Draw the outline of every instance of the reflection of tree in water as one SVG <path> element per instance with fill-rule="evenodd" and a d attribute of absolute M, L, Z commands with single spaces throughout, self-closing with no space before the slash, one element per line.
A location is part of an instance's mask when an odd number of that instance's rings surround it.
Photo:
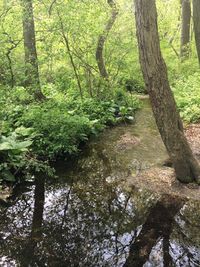
<path fill-rule="evenodd" d="M 7 206 L 10 206 L 7 211 L 2 209 L 1 212 L 1 222 L 3 222 L 2 227 L 1 226 L 3 241 L 1 245 L 2 252 L 9 258 L 6 261 L 12 258 L 15 260 L 16 264 L 20 264 L 20 266 L 32 266 L 31 263 L 34 256 L 34 250 L 41 236 L 41 230 L 43 217 L 44 197 L 44 179 L 40 178 L 36 179 L 35 183 L 35 187 L 34 200 L 35 198 L 34 207 L 32 204 L 32 193 L 27 193 L 21 196 L 21 200 L 17 198 L 16 195 L 11 198 L 12 202 Z M 6 264 L 5 261 L 1 264 Z"/>
<path fill-rule="evenodd" d="M 200 202 L 193 200 L 189 200 L 179 212 L 176 217 L 176 223 L 173 230 L 171 237 L 174 241 L 174 244 L 172 244 L 172 252 L 174 260 L 177 266 L 200 266 L 200 231 L 199 233 L 200 225 Z"/>
<path fill-rule="evenodd" d="M 64 262 L 70 266 L 102 266 L 102 263 L 108 261 L 109 266 L 115 266 L 122 253 L 123 256 L 125 250 L 131 239 L 132 223 L 134 219 L 134 215 L 129 202 L 129 197 L 114 189 L 109 185 L 105 186 L 105 182 L 99 183 L 94 181 L 90 185 L 86 183 L 78 183 L 72 186 L 72 188 L 67 190 L 58 189 L 57 197 L 54 200 L 53 206 L 50 202 L 46 208 L 45 213 L 47 217 L 44 223 L 45 228 L 44 233 L 51 232 L 51 235 L 45 244 L 46 252 L 50 251 L 55 264 L 59 265 Z M 63 210 L 63 203 L 65 203 L 65 207 Z"/>
<path fill-rule="evenodd" d="M 199 215 L 197 217 L 198 209 L 191 209 L 191 202 L 183 203 L 186 201 L 170 196 L 166 196 L 158 201 L 155 206 L 151 208 L 145 223 L 144 223 L 141 231 L 130 247 L 129 255 L 123 267 L 158 266 L 162 266 L 166 267 L 175 266 L 200 266 L 200 249 L 199 234 L 196 233 L 195 224 Z M 190 238 L 195 232 L 198 237 L 195 238 L 198 240 L 195 248 L 194 244 L 194 240 Z M 193 218 L 192 224 L 190 228 L 188 228 L 188 218 Z"/>
<path fill-rule="evenodd" d="M 115 163 L 111 162 L 105 151 L 95 153 L 93 160 L 99 164 L 90 164 L 89 160 L 83 159 L 81 163 L 83 170 L 79 168 L 75 171 L 68 174 L 69 184 L 62 182 L 44 186 L 44 180 L 37 179 L 32 191 L 24 193 L 12 206 L 1 209 L 0 232 L 1 243 L 0 258 L 7 256 L 8 264 L 3 266 L 12 266 L 10 262 L 14 261 L 20 266 L 51 266 L 88 267 L 109 266 L 121 267 L 126 260 L 125 266 L 141 266 L 147 262 L 157 263 L 169 266 L 175 262 L 176 266 L 189 266 L 188 261 L 183 265 L 183 260 L 177 259 L 182 256 L 182 251 L 187 249 L 191 252 L 190 262 L 194 261 L 196 255 L 200 255 L 197 249 L 190 250 L 185 241 L 194 231 L 192 226 L 185 229 L 181 223 L 182 220 L 188 225 L 187 221 L 191 216 L 193 225 L 198 212 L 192 218 L 189 209 L 182 208 L 180 213 L 174 218 L 183 204 L 182 200 L 166 197 L 158 201 L 149 193 L 136 189 L 129 193 L 124 193 L 120 188 L 117 181 L 108 178 Z M 156 253 L 161 259 L 155 258 Z M 184 236 L 180 236 L 178 229 Z M 132 246 L 129 254 L 130 243 Z M 197 209 L 195 205 L 193 212 Z"/>
<path fill-rule="evenodd" d="M 114 185 L 108 183 L 94 172 L 89 174 L 90 181 L 87 176 L 80 180 L 76 177 L 76 181 L 69 186 L 65 183 L 58 185 L 51 185 L 46 187 L 45 200 L 44 205 L 44 183 L 38 179 L 35 187 L 34 198 L 32 193 L 26 193 L 12 206 L 3 213 L 1 233 L 4 239 L 0 254 L 1 256 L 5 255 L 19 263 L 22 266 L 58 266 L 102 266 L 102 262 L 108 262 L 108 266 L 113 266 L 117 265 L 128 246 L 132 238 L 132 234 L 134 215 L 132 204 L 130 202 L 130 196 L 124 193 Z"/>
<path fill-rule="evenodd" d="M 42 232 L 43 214 L 44 209 L 45 195 L 44 196 L 45 190 L 44 183 L 45 183 L 43 178 L 36 178 L 35 181 L 35 186 L 34 201 L 35 199 L 34 205 L 31 230 L 30 236 L 26 239 L 24 248 L 22 250 L 19 260 L 22 266 L 31 266 L 36 262 L 37 264 L 37 258 L 34 257 L 35 249 L 42 236 Z"/>
<path fill-rule="evenodd" d="M 124 267 L 128 267 L 137 266 L 139 267 L 144 265 L 149 258 L 152 249 L 156 244 L 159 238 L 162 238 L 163 244 L 163 262 L 164 266 L 173 266 L 172 259 L 169 252 L 170 243 L 169 241 L 172 230 L 173 225 L 174 217 L 180 209 L 183 204 L 183 201 L 169 196 L 165 196 L 160 200 L 158 201 L 154 207 L 152 207 L 147 218 L 145 223 L 144 223 L 141 231 L 137 237 L 134 241 L 130 248 L 129 256 L 125 262 Z"/>

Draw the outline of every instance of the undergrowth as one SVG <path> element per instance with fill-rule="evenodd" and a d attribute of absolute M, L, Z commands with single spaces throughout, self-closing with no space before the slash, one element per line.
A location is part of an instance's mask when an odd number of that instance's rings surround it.
<path fill-rule="evenodd" d="M 177 79 L 175 85 L 174 83 L 173 88 L 178 107 L 182 118 L 185 122 L 190 123 L 196 123 L 200 121 L 200 71 L 197 71 L 192 74 L 188 75 L 188 77 L 184 77 L 182 76 L 178 79 Z"/>
<path fill-rule="evenodd" d="M 77 99 L 72 96 L 58 95 L 41 103 L 33 102 L 22 88 L 18 88 L 16 95 L 12 93 L 12 97 L 6 97 L 2 103 L 0 114 L 1 119 L 0 154 L 1 159 L 0 170 L 0 180 L 14 181 L 17 176 L 29 175 L 31 170 L 50 172 L 47 161 L 70 156 L 75 155 L 79 152 L 80 144 L 87 142 L 91 136 L 99 134 L 106 126 L 114 125 L 120 122 L 133 120 L 135 111 L 139 106 L 139 101 L 133 97 L 129 97 L 128 93 L 118 90 L 112 99 L 102 100 L 89 98 Z"/>

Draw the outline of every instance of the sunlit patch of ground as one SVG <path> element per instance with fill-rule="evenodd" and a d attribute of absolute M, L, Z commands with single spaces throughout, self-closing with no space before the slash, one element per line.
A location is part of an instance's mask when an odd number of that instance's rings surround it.
<path fill-rule="evenodd" d="M 124 184 L 126 188 L 127 187 L 135 186 L 139 188 L 144 188 L 159 194 L 169 194 L 186 198 L 192 199 L 196 199 L 200 200 L 200 186 L 194 183 L 188 184 L 183 184 L 178 181 L 175 177 L 174 169 L 173 168 L 161 166 L 162 167 L 152 167 L 146 170 L 142 170 L 138 175 L 132 174 Z M 185 132 L 188 140 L 190 144 L 195 155 L 200 163 L 200 123 L 195 125 L 191 125 L 186 128 Z"/>
<path fill-rule="evenodd" d="M 124 134 L 123 134 L 117 142 L 117 149 L 123 150 L 126 149 L 132 149 L 134 145 L 135 146 L 138 145 L 140 143 L 140 139 L 139 138 L 134 136 L 129 132 L 128 132 Z"/>
<path fill-rule="evenodd" d="M 186 128 L 185 133 L 190 144 L 195 155 L 200 158 L 200 124 L 192 124 L 190 125 Z"/>
<path fill-rule="evenodd" d="M 172 168 L 164 167 L 156 167 L 148 170 L 143 171 L 138 175 L 134 177 L 135 176 L 130 176 L 126 182 L 126 186 L 135 186 L 139 188 L 145 188 L 151 191 L 155 192 L 159 194 L 167 194 L 176 195 L 182 197 L 197 199 L 200 199 L 200 187 L 195 184 L 183 184 L 176 180 L 175 178 L 174 171 Z"/>

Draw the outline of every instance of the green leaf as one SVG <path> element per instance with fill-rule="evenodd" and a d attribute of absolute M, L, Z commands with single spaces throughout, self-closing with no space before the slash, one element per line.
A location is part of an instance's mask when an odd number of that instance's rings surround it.
<path fill-rule="evenodd" d="M 3 172 L 1 173 L 3 177 L 3 181 L 4 180 L 11 182 L 14 182 L 15 180 L 15 176 L 8 170 L 3 170 L 5 171 L 1 171 Z"/>
<path fill-rule="evenodd" d="M 134 117 L 132 116 L 127 116 L 127 119 L 133 121 L 134 119 Z"/>
<path fill-rule="evenodd" d="M 32 128 L 27 128 L 22 126 L 20 127 L 19 127 L 15 129 L 15 133 L 19 134 L 20 135 L 26 137 L 24 136 L 28 136 L 32 135 L 34 129 Z"/>
<path fill-rule="evenodd" d="M 33 141 L 28 140 L 26 141 L 16 143 L 14 147 L 12 148 L 14 149 L 18 149 L 24 151 L 24 148 L 26 151 L 26 148 L 30 147 L 32 145 Z"/>
<path fill-rule="evenodd" d="M 4 142 L 0 144 L 0 151 L 3 151 L 12 149 L 12 144 L 8 142 Z"/>

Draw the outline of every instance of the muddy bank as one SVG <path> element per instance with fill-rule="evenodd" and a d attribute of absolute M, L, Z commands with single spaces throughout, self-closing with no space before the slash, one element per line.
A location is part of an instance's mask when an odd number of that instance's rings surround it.
<path fill-rule="evenodd" d="M 153 166 L 145 170 L 141 170 L 136 176 L 134 171 L 130 176 L 124 184 L 125 187 L 132 186 L 136 186 L 139 188 L 143 187 L 160 194 L 171 194 L 172 196 L 176 196 L 183 197 L 189 199 L 193 199 L 200 200 L 200 187 L 194 183 L 188 184 L 183 184 L 178 181 L 175 177 L 174 169 L 170 167 L 158 166 Z M 185 127 L 185 133 L 187 138 L 196 157 L 200 161 L 200 124 L 195 124 Z"/>

